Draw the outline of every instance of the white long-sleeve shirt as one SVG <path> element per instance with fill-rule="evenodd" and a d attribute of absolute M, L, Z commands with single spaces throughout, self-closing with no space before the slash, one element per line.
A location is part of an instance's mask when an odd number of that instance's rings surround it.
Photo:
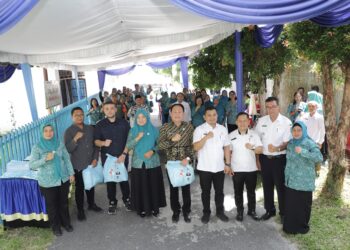
<path fill-rule="evenodd" d="M 297 121 L 300 121 L 304 122 L 307 127 L 307 131 L 310 138 L 316 142 L 318 144 L 323 144 L 325 136 L 325 127 L 324 118 L 322 115 L 317 112 L 314 112 L 316 113 L 312 116 L 308 113 L 304 113 L 302 116 L 298 117 Z"/>

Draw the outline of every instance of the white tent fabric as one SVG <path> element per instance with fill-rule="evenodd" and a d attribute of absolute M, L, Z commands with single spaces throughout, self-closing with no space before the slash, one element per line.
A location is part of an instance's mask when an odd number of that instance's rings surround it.
<path fill-rule="evenodd" d="M 63 69 L 83 71 L 101 69 L 116 65 L 123 65 L 140 63 L 149 61 L 162 60 L 179 56 L 190 56 L 200 49 L 215 43 L 228 36 L 236 30 L 240 31 L 243 25 L 223 22 L 199 16 L 185 11 L 165 0 L 52 0 L 48 1 L 40 1 L 27 16 L 22 19 L 17 25 L 0 37 L 0 62 L 22 63 L 27 62 L 33 65 Z"/>

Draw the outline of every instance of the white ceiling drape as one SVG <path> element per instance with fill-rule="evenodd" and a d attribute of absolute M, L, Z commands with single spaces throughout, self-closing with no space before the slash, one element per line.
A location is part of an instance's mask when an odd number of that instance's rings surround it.
<path fill-rule="evenodd" d="M 12 29 L 0 36 L 0 62 L 22 63 L 27 62 L 33 65 L 63 69 L 72 69 L 76 66 L 79 71 L 102 69 L 115 65 L 134 64 L 180 56 L 190 56 L 200 49 L 215 43 L 228 36 L 236 30 L 240 30 L 245 25 L 228 23 L 198 16 L 174 6 L 170 1 L 162 0 L 52 0 L 48 1 L 41 1 Z"/>

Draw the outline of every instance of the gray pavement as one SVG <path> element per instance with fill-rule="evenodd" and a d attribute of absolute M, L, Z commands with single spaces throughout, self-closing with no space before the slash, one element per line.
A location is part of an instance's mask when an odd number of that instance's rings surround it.
<path fill-rule="evenodd" d="M 227 176 L 225 180 L 225 210 L 231 221 L 226 223 L 219 221 L 213 213 L 211 219 L 207 225 L 203 225 L 200 220 L 202 212 L 201 195 L 198 176 L 191 187 L 192 205 L 192 222 L 188 224 L 184 222 L 182 216 L 177 224 L 172 223 L 171 218 L 172 213 L 170 207 L 168 180 L 163 180 L 166 186 L 167 206 L 162 209 L 158 218 L 152 217 L 141 218 L 134 212 L 127 212 L 120 201 L 118 205 L 117 215 L 108 215 L 106 211 L 108 204 L 105 185 L 99 185 L 96 189 L 96 203 L 105 209 L 103 213 L 96 213 L 87 211 L 87 220 L 83 222 L 77 221 L 75 203 L 72 207 L 71 215 L 74 232 L 68 233 L 64 231 L 62 236 L 55 239 L 50 249 L 72 249 L 79 250 L 94 249 L 143 249 L 147 250 L 162 249 L 170 250 L 175 249 L 256 249 L 262 250 L 267 249 L 298 249 L 281 235 L 281 225 L 275 222 L 279 220 L 271 219 L 266 222 L 257 222 L 246 216 L 243 222 L 235 221 L 235 210 L 233 194 L 232 180 Z M 212 211 L 215 211 L 214 194 L 212 190 Z M 259 203 L 257 210 L 258 214 L 262 214 L 264 210 Z M 121 201 L 120 190 L 118 185 L 118 200 Z"/>

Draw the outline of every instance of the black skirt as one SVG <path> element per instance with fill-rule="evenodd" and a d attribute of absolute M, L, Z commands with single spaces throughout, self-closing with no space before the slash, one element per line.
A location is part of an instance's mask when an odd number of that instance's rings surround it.
<path fill-rule="evenodd" d="M 166 205 L 165 189 L 164 187 L 163 176 L 161 167 L 146 169 L 143 163 L 142 169 L 132 168 L 131 175 L 131 201 L 133 210 L 137 212 L 137 214 L 145 213 L 146 215 L 150 215 L 153 213 L 158 213 L 160 207 L 165 207 Z"/>
<path fill-rule="evenodd" d="M 309 222 L 311 213 L 312 201 L 312 191 L 300 191 L 296 190 L 286 187 L 285 200 L 285 215 L 283 227 L 283 231 L 290 234 L 299 234 L 297 233 L 306 234 L 309 230 Z"/>

